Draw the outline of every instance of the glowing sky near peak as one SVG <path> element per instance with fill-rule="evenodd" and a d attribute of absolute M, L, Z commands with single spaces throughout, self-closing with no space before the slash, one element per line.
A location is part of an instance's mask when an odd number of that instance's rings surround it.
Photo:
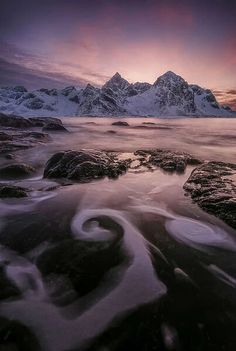
<path fill-rule="evenodd" d="M 101 85 L 117 71 L 125 78 L 131 82 L 140 81 L 154 82 L 158 76 L 166 71 L 171 70 L 182 76 L 189 82 L 216 90 L 236 89 L 236 1 L 230 0 L 109 0 L 43 0 L 39 1 L 23 0 L 1 0 L 0 23 L 0 72 L 8 63 L 11 71 L 14 64 L 14 72 L 10 75 L 12 83 L 17 84 L 19 70 L 25 70 L 36 76 L 47 77 L 51 82 L 51 86 L 55 82 L 60 85 L 72 83 L 81 87 L 88 82 L 97 85 Z M 36 86 L 40 83 L 36 80 L 29 80 L 28 85 Z M 1 78 L 7 80 L 6 74 Z"/>

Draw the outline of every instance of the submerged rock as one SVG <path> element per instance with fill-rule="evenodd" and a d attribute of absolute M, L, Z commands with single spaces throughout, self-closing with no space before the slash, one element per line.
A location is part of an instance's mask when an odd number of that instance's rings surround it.
<path fill-rule="evenodd" d="M 119 121 L 112 123 L 112 125 L 117 126 L 129 126 L 129 124 L 127 122 L 123 121 Z"/>
<path fill-rule="evenodd" d="M 105 152 L 93 151 L 89 150 L 82 150 L 80 151 L 64 151 L 57 153 L 50 158 L 47 163 L 44 172 L 44 177 L 51 178 L 66 178 L 75 180 L 80 181 L 89 181 L 93 179 L 101 178 L 106 176 L 112 178 L 116 178 L 127 170 L 130 162 L 129 160 L 117 161 L 114 156 Z"/>
<path fill-rule="evenodd" d="M 27 197 L 27 189 L 17 186 L 16 186 L 9 184 L 0 184 L 0 198 L 18 198 Z"/>
<path fill-rule="evenodd" d="M 16 178 L 29 176 L 35 172 L 35 170 L 32 166 L 22 163 L 17 163 L 15 164 L 11 164 L 7 166 L 2 167 L 0 170 L 0 177 L 12 178 Z"/>
<path fill-rule="evenodd" d="M 232 227 L 236 229 L 236 165 L 222 162 L 212 162 L 214 161 L 205 163 L 201 166 L 195 169 L 194 170 L 187 181 L 184 186 L 185 191 L 190 194 L 191 198 L 204 210 L 218 217 Z"/>

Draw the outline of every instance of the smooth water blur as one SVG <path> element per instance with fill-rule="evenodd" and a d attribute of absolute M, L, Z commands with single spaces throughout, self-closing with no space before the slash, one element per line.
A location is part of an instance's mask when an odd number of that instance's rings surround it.
<path fill-rule="evenodd" d="M 217 218 L 204 212 L 184 194 L 183 185 L 194 167 L 188 167 L 184 174 L 169 174 L 157 169 L 153 171 L 131 169 L 116 180 L 103 179 L 83 184 L 76 183 L 66 186 L 42 178 L 45 161 L 58 150 L 81 149 L 115 150 L 123 153 L 121 157 L 128 157 L 134 150 L 149 148 L 166 148 L 186 151 L 200 158 L 235 162 L 236 148 L 234 141 L 236 137 L 236 119 L 184 119 L 124 118 L 131 126 L 112 126 L 115 118 L 64 118 L 63 123 L 71 133 L 53 133 L 51 143 L 15 153 L 18 159 L 36 166 L 37 172 L 34 178 L 11 181 L 17 185 L 26 186 L 32 190 L 27 199 L 12 199 L 0 200 L 0 265 L 5 271 L 6 276 L 19 290 L 22 294 L 0 301 L 0 316 L 18 321 L 30 329 L 38 340 L 43 351 L 87 350 L 92 351 L 145 351 L 157 350 L 210 351 L 234 351 L 236 346 L 235 330 L 236 326 L 236 232 Z M 93 246 L 91 260 L 83 261 L 83 251 L 73 251 L 78 243 Z M 99 280 L 100 268 L 104 263 L 106 269 Z M 0 348 L 6 344 L 0 333 Z M 54 273 L 49 276 L 44 272 L 51 269 Z"/>
<path fill-rule="evenodd" d="M 63 122 L 74 133 L 73 137 L 68 140 L 68 147 L 88 147 L 101 149 L 109 149 L 123 151 L 134 151 L 141 148 L 167 148 L 186 151 L 192 153 L 205 159 L 224 160 L 231 162 L 236 161 L 236 119 L 232 118 L 194 118 L 172 119 L 142 118 L 124 118 L 120 119 L 110 118 L 77 118 L 64 118 Z M 129 122 L 130 127 L 112 126 L 111 124 L 118 120 Z M 110 135 L 109 130 L 117 132 Z M 147 123 L 155 123 L 153 124 L 145 124 Z"/>

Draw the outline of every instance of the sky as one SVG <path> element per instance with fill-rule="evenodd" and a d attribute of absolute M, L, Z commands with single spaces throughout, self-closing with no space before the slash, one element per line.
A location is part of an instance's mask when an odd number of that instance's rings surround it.
<path fill-rule="evenodd" d="M 0 0 L 0 85 L 11 85 L 22 84 L 29 88 L 52 87 L 61 87 L 72 84 L 79 87 L 89 83 L 100 86 L 117 71 L 130 82 L 143 81 L 153 83 L 158 76 L 170 70 L 180 75 L 190 83 L 194 83 L 213 90 L 221 103 L 226 101 L 232 106 L 236 106 L 236 0 L 45 0 Z"/>

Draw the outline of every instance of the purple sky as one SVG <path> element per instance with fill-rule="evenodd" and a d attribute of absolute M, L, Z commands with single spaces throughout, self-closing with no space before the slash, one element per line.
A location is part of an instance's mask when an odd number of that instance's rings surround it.
<path fill-rule="evenodd" d="M 80 87 L 88 82 L 98 85 L 102 84 L 117 71 L 131 82 L 140 81 L 147 81 L 151 83 L 160 75 L 166 71 L 171 70 L 182 76 L 189 82 L 213 89 L 221 101 L 226 99 L 236 105 L 236 0 L 230 0 L 115 0 L 20 0 L 1 0 L 0 17 L 0 84 L 21 84 L 36 88 L 44 86 L 57 87 L 72 84 Z"/>

